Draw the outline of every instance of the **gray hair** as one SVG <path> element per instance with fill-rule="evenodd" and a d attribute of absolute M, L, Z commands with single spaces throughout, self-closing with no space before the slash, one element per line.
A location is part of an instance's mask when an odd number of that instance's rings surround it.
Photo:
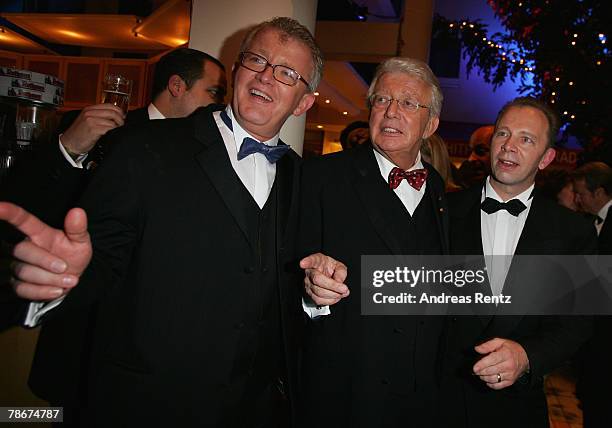
<path fill-rule="evenodd" d="M 240 48 L 240 53 L 248 50 L 252 41 L 259 32 L 267 28 L 278 30 L 287 37 L 304 44 L 310 50 L 312 58 L 313 68 L 312 74 L 308 80 L 309 84 L 309 91 L 314 92 L 318 86 L 322 77 L 324 60 L 323 55 L 314 38 L 308 29 L 296 20 L 286 17 L 277 17 L 261 23 L 251 29 L 242 42 Z"/>
<path fill-rule="evenodd" d="M 370 99 L 374 93 L 374 89 L 381 76 L 386 73 L 402 73 L 419 79 L 431 87 L 431 99 L 429 111 L 429 115 L 430 119 L 434 117 L 439 117 L 441 112 L 443 97 L 442 91 L 438 80 L 427 64 L 422 61 L 416 59 L 405 57 L 395 57 L 386 60 L 378 66 L 367 93 L 367 97 L 368 107 L 371 108 Z"/>

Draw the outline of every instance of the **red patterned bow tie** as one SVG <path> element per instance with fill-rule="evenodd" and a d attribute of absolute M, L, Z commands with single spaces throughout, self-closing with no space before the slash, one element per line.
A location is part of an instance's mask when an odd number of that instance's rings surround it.
<path fill-rule="evenodd" d="M 391 189 L 396 189 L 400 184 L 403 179 L 406 179 L 409 185 L 418 191 L 421 189 L 426 180 L 428 173 L 427 169 L 417 169 L 409 171 L 404 171 L 398 167 L 394 167 L 391 171 L 389 175 L 389 185 Z"/>

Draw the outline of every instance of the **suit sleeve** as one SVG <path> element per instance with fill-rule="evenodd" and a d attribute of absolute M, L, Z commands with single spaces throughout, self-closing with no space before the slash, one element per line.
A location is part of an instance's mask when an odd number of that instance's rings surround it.
<path fill-rule="evenodd" d="M 109 141 L 114 147 L 109 155 L 96 171 L 79 204 L 88 214 L 88 228 L 93 244 L 93 257 L 80 282 L 69 294 L 60 308 L 75 305 L 88 305 L 98 300 L 115 288 L 120 286 L 129 266 L 138 238 L 143 216 L 143 210 L 140 204 L 143 191 L 143 160 L 146 156 L 145 150 L 138 150 L 143 147 L 135 141 L 149 136 L 138 134 L 134 135 L 125 128 L 112 133 L 109 137 Z"/>
<path fill-rule="evenodd" d="M 323 163 L 318 159 L 312 159 L 304 162 L 302 170 L 302 177 L 301 182 L 302 186 L 300 208 L 300 215 L 297 244 L 297 254 L 301 258 L 320 251 L 322 247 L 322 236 L 323 235 L 321 193 L 323 184 L 327 178 L 322 168 Z"/>

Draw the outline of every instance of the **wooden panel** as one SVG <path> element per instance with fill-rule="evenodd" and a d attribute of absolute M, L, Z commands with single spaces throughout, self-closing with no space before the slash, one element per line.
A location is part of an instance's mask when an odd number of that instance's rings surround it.
<path fill-rule="evenodd" d="M 32 55 L 30 56 L 24 56 L 23 68 L 27 70 L 51 75 L 61 79 L 62 77 L 62 64 L 63 60 L 59 57 L 45 56 Z"/>
<path fill-rule="evenodd" d="M 22 64 L 23 59 L 23 55 L 12 52 L 0 50 L 0 66 L 5 67 L 10 67 L 20 69 Z"/>
<path fill-rule="evenodd" d="M 113 74 L 118 74 L 132 80 L 132 91 L 130 99 L 130 108 L 138 108 L 144 105 L 144 95 L 145 77 L 146 61 L 142 60 L 105 60 L 104 75 L 112 73 Z"/>
<path fill-rule="evenodd" d="M 65 96 L 65 106 L 77 108 L 93 104 L 99 103 L 101 99 L 100 87 L 102 78 L 102 71 L 101 60 L 93 58 L 71 58 L 66 60 L 65 85 L 66 83 Z"/>
<path fill-rule="evenodd" d="M 146 81 L 144 95 L 143 105 L 147 105 L 152 102 L 152 94 L 154 79 L 154 75 L 157 62 L 152 63 L 148 63 L 146 70 Z"/>

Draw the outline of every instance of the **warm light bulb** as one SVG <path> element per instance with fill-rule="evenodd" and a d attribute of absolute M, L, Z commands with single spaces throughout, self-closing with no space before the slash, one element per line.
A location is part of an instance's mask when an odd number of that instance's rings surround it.
<path fill-rule="evenodd" d="M 327 104 L 331 103 L 331 100 L 330 99 L 326 99 L 325 102 Z"/>
<path fill-rule="evenodd" d="M 320 95 L 319 92 L 314 92 L 315 97 L 316 96 L 319 96 Z"/>

